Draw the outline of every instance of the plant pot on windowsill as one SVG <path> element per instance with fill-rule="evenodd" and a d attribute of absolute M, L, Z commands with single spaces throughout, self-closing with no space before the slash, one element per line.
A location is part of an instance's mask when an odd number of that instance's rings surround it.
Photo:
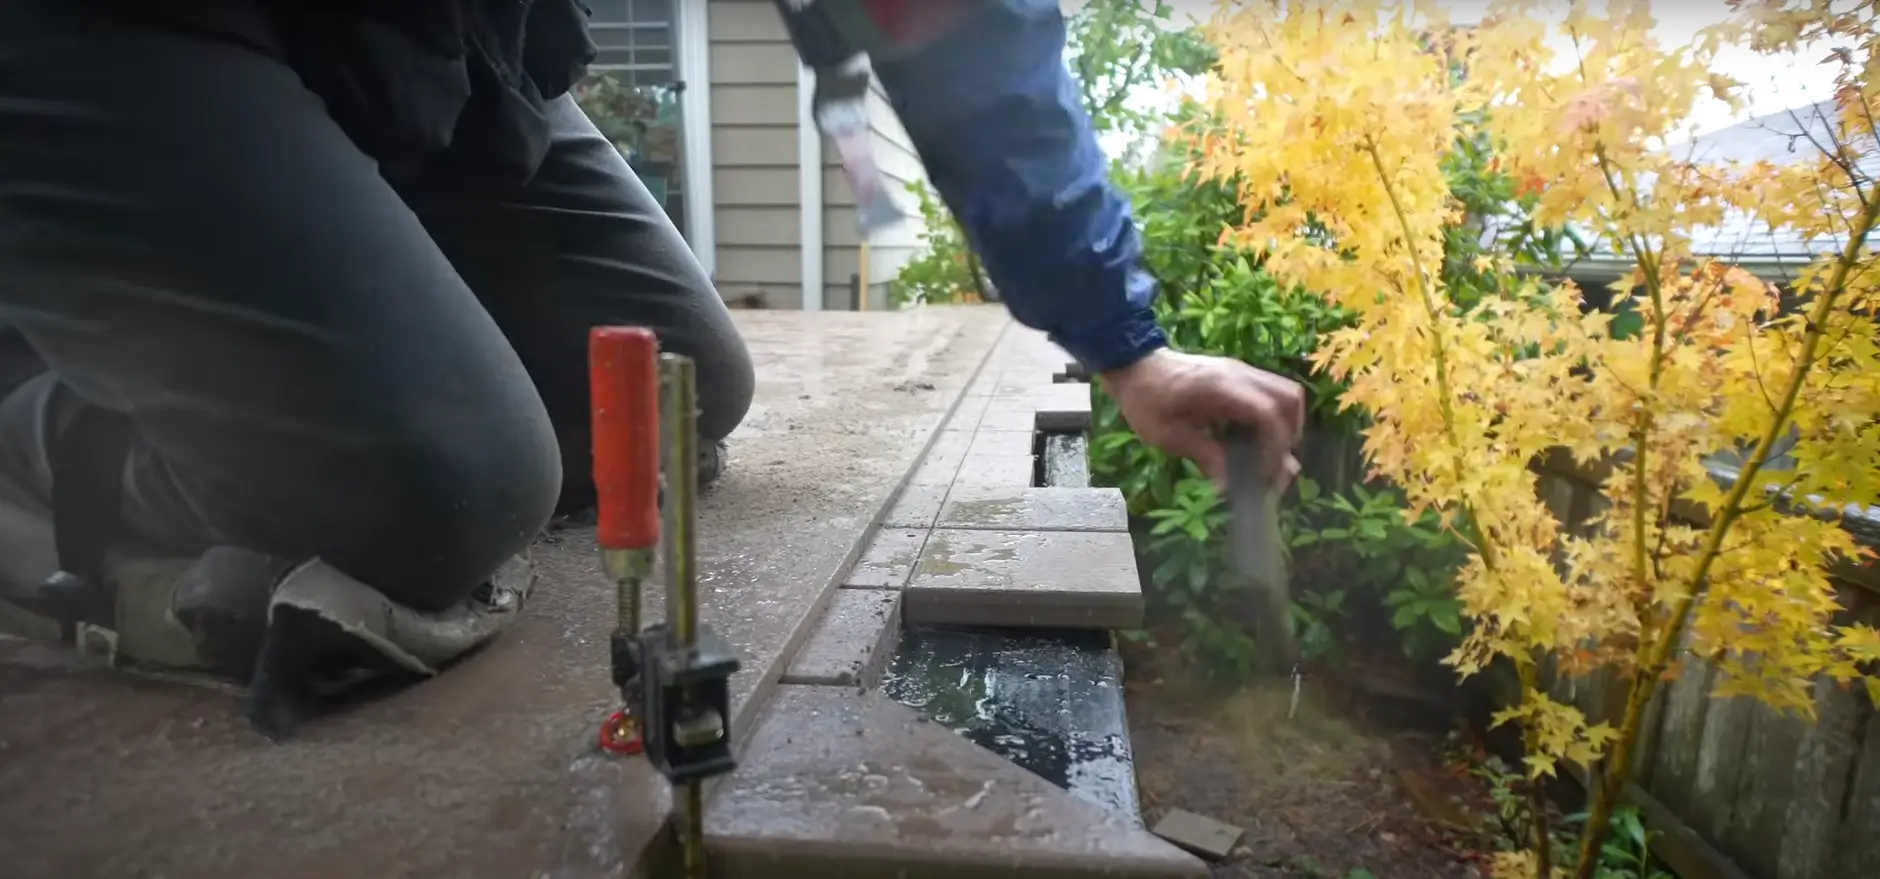
<path fill-rule="evenodd" d="M 667 203 L 672 167 L 671 163 L 630 159 L 629 166 L 653 196 L 654 201 L 664 209 L 668 207 Z"/>

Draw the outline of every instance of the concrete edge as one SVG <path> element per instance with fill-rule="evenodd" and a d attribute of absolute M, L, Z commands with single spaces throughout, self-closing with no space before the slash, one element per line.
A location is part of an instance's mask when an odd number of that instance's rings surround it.
<path fill-rule="evenodd" d="M 773 659 L 763 668 L 750 696 L 736 710 L 732 721 L 737 747 L 746 746 L 780 680 L 826 613 L 838 590 L 846 580 L 889 513 L 967 396 L 967 392 L 999 350 L 1013 328 L 1009 321 L 1000 330 L 972 375 L 964 384 L 899 481 L 875 503 L 876 511 L 834 571 L 830 574 L 817 597 L 803 612 Z"/>
<path fill-rule="evenodd" d="M 910 626 L 979 626 L 1013 628 L 1052 628 L 1121 630 L 1138 629 L 1143 625 L 1144 611 L 1140 596 L 1080 593 L 1073 590 L 1039 591 L 1020 596 L 999 592 L 983 595 L 969 595 L 950 590 L 912 589 L 903 596 L 901 618 Z"/>
<path fill-rule="evenodd" d="M 729 879 L 768 879 L 779 876 L 838 876 L 853 879 L 950 879 L 967 874 L 980 879 L 1118 879 L 1205 879 L 1208 865 L 1187 851 L 1048 782 L 882 695 L 826 687 L 789 685 L 783 689 L 778 714 L 765 718 L 784 725 L 759 731 L 759 740 L 773 746 L 792 778 L 844 775 L 859 765 L 888 776 L 898 773 L 940 773 L 909 791 L 887 795 L 894 803 L 911 797 L 905 829 L 883 833 L 877 821 L 896 822 L 896 813 L 877 804 L 877 789 L 836 779 L 834 786 L 793 781 L 780 785 L 758 782 L 728 793 L 738 795 L 733 817 L 719 815 L 707 835 L 713 875 Z M 984 822 L 987 829 L 1004 827 L 1007 820 L 1033 825 L 1016 833 L 1018 846 L 991 845 L 971 828 Z M 764 814 L 781 811 L 813 829 L 805 833 L 741 831 L 739 826 L 771 827 Z M 816 820 L 815 810 L 832 806 L 862 818 L 853 825 Z M 960 802 L 956 790 L 960 778 L 971 778 L 980 794 Z M 962 810 L 981 813 L 956 823 L 942 816 Z M 1004 808 L 1021 808 L 1025 817 L 998 815 Z"/>
<path fill-rule="evenodd" d="M 1126 512 L 1119 527 L 995 527 L 981 523 L 964 525 L 946 519 L 956 491 L 964 489 L 976 494 L 1010 488 L 1013 492 L 1106 491 L 1121 499 L 1119 489 L 1062 489 L 1038 487 L 1035 472 L 1022 483 L 1014 482 L 1015 472 L 1002 457 L 980 461 L 971 454 L 981 434 L 1013 432 L 1022 422 L 1032 434 L 1089 430 L 1092 424 L 1090 384 L 1083 382 L 1058 382 L 1057 377 L 1069 357 L 1043 334 L 1020 327 L 1003 335 L 993 357 L 968 386 L 961 412 L 980 407 L 985 412 L 975 424 L 947 422 L 941 432 L 963 434 L 967 452 L 941 496 L 938 510 L 926 527 L 930 536 L 937 531 L 1040 533 L 1119 533 L 1129 539 Z M 1142 625 L 1145 600 L 1138 585 L 1130 594 L 1062 588 L 1031 590 L 1029 598 L 998 590 L 964 590 L 952 596 L 919 595 L 913 587 L 927 549 L 924 545 L 914 573 L 907 581 L 902 619 L 909 624 L 1132 629 Z M 1130 554 L 1129 582 L 1139 585 L 1133 550 Z"/>
<path fill-rule="evenodd" d="M 780 687 L 785 686 L 782 679 L 826 615 L 835 596 L 904 493 L 950 421 L 968 398 L 967 392 L 999 350 L 1013 327 L 1009 320 L 1000 329 L 975 368 L 907 468 L 901 479 L 877 502 L 875 514 L 826 581 L 816 599 L 810 603 L 770 662 L 765 664 L 749 696 L 734 709 L 732 723 L 734 751 L 742 764 L 747 758 L 747 752 Z M 674 816 L 673 799 L 667 794 L 661 797 L 665 814 L 644 837 L 624 842 L 623 849 L 637 849 L 637 855 L 626 860 L 631 864 L 628 879 L 668 876 L 677 855 L 670 830 Z M 707 780 L 703 788 L 707 804 L 711 803 L 723 786 L 736 778 L 736 773 Z M 899 629 L 894 634 L 898 646 Z"/>
<path fill-rule="evenodd" d="M 1142 594 L 1089 594 L 1073 605 L 1062 600 L 1072 589 L 1050 593 L 1058 599 L 1043 607 L 995 599 L 963 603 L 956 595 L 941 599 L 943 617 L 909 618 L 924 601 L 908 604 L 913 569 L 901 586 L 848 586 L 846 582 L 884 529 L 924 531 L 913 559 L 916 569 L 953 488 L 966 483 L 958 477 L 969 461 L 964 449 L 944 485 L 921 482 L 922 473 L 947 435 L 965 432 L 968 447 L 979 431 L 1014 429 L 982 422 L 997 406 L 1030 405 L 1031 432 L 1089 429 L 1088 384 L 1072 384 L 1083 393 L 1084 407 L 1038 408 L 1038 389 L 1054 380 L 1054 367 L 1038 365 L 1039 380 L 994 396 L 1017 330 L 1007 323 L 896 486 L 882 500 L 877 513 L 779 651 L 736 717 L 740 753 L 755 747 L 759 728 L 772 716 L 777 696 L 789 688 L 847 691 L 844 699 L 869 700 L 896 649 L 904 626 L 941 620 L 948 623 L 1077 628 L 1128 629 L 1142 625 Z M 776 875 L 787 858 L 794 875 L 884 876 L 899 879 L 957 876 L 963 866 L 976 876 L 1039 879 L 1047 877 L 1201 877 L 1208 874 L 1202 861 L 1149 835 L 1170 851 L 1138 859 L 1107 853 L 1055 853 L 1047 858 L 987 850 L 943 865 L 909 865 L 905 847 L 859 845 L 821 840 L 712 837 L 714 875 Z M 853 678 L 797 672 L 792 668 L 813 638 L 845 638 L 832 614 L 839 593 L 845 590 L 893 594 L 892 609 L 876 632 L 846 633 L 850 648 L 871 651 L 856 663 L 859 671 Z M 1003 757 L 949 734 L 959 745 L 1034 778 Z M 1123 529 L 1036 529 L 1042 532 L 1129 533 Z M 904 514 L 904 503 L 918 495 L 932 508 Z M 715 798 L 721 788 L 743 776 L 733 775 L 711 785 L 706 796 Z M 759 754 L 746 754 L 740 762 L 761 760 Z M 1038 489 L 1029 478 L 1018 490 Z M 1042 782 L 1069 801 L 1072 795 Z"/>

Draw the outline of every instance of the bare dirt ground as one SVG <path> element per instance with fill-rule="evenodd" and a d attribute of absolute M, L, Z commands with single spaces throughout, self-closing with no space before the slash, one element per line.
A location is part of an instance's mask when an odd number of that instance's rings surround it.
<path fill-rule="evenodd" d="M 1237 851 L 1213 870 L 1218 879 L 1458 879 L 1482 875 L 1475 863 L 1490 841 L 1479 829 L 1488 808 L 1484 785 L 1469 775 L 1466 757 L 1476 748 L 1459 728 L 1458 710 L 1378 679 L 1392 677 L 1390 670 L 1349 668 L 1305 678 L 1295 711 L 1291 680 L 1268 679 L 1229 688 L 1200 684 L 1182 670 L 1170 648 L 1135 648 L 1128 651 L 1127 700 L 1145 815 L 1152 823 L 1171 808 L 1183 808 L 1245 829 Z"/>

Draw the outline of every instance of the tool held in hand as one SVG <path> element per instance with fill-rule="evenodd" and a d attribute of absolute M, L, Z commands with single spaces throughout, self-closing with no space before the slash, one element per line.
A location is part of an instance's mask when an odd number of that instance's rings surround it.
<path fill-rule="evenodd" d="M 687 878 L 705 879 L 703 781 L 736 769 L 731 743 L 729 680 L 740 664 L 727 642 L 699 621 L 696 555 L 697 442 L 695 365 L 689 358 L 659 353 L 652 333 L 640 328 L 595 328 L 590 339 L 594 415 L 593 430 L 603 564 L 617 583 L 619 615 L 613 642 L 613 676 L 626 706 L 603 727 L 602 747 L 617 753 L 642 753 L 678 791 L 682 812 L 677 830 Z M 641 589 L 662 536 L 667 621 L 640 629 Z"/>
<path fill-rule="evenodd" d="M 1232 514 L 1228 530 L 1228 555 L 1233 571 L 1243 579 L 1255 624 L 1256 643 L 1270 669 L 1287 673 L 1295 668 L 1297 655 L 1291 628 L 1291 595 L 1286 547 L 1280 530 L 1279 501 L 1284 489 L 1268 477 L 1257 436 L 1242 428 L 1229 425 L 1222 436 L 1226 449 L 1227 499 Z"/>

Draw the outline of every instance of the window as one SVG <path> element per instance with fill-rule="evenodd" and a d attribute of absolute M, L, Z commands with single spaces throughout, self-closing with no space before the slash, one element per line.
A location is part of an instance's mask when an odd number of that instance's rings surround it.
<path fill-rule="evenodd" d="M 630 104 L 632 111 L 618 114 L 626 119 L 600 120 L 603 130 L 625 124 L 633 130 L 627 137 L 613 131 L 607 132 L 629 152 L 629 162 L 681 232 L 687 233 L 682 186 L 683 170 L 674 35 L 677 0 L 588 0 L 591 11 L 590 33 L 599 51 L 590 69 L 597 76 L 605 75 L 633 94 L 612 102 L 618 110 Z"/>

